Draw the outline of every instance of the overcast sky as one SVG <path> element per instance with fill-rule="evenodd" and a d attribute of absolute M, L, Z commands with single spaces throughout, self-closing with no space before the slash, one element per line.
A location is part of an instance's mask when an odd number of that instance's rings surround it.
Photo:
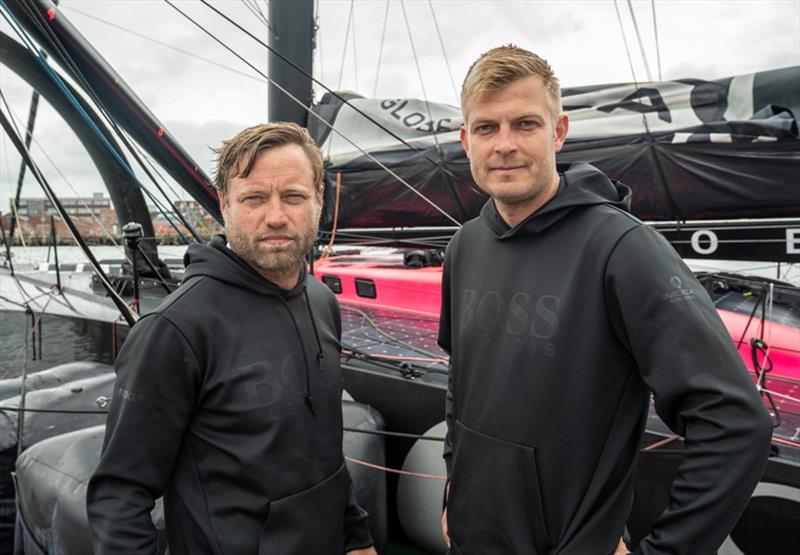
<path fill-rule="evenodd" d="M 330 88 L 351 89 L 365 96 L 427 98 L 432 101 L 456 104 L 456 92 L 467 68 L 481 52 L 510 41 L 532 50 L 550 60 L 564 87 L 629 81 L 633 79 L 614 0 L 566 1 L 389 0 L 376 0 L 318 0 L 319 32 L 313 74 Z M 204 169 L 211 173 L 211 149 L 243 127 L 267 120 L 267 83 L 168 5 L 157 0 L 61 0 L 61 13 L 77 27 Z M 631 4 L 652 78 L 665 80 L 679 78 L 711 79 L 800 64 L 800 0 L 714 1 L 633 0 Z M 104 190 L 97 173 L 70 130 L 48 106 L 40 104 L 33 151 L 57 191 L 66 197 Z M 266 50 L 198 2 L 184 1 L 177 5 L 266 73 Z M 0 139 L 0 211 L 7 212 L 16 182 L 20 159 L 5 136 Z M 214 4 L 266 41 L 269 30 L 255 14 L 255 5 L 266 15 L 267 2 L 226 0 Z M 8 69 L 0 65 L 0 86 L 16 117 L 26 120 L 31 89 Z M 637 81 L 648 78 L 627 0 L 616 0 Z M 37 184 L 27 177 L 22 196 L 42 196 Z M 0 28 L 5 34 L 14 34 L 3 19 Z"/>

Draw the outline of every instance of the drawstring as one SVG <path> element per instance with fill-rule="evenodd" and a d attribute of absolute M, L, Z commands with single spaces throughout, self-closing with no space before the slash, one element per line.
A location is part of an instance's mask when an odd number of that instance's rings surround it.
<path fill-rule="evenodd" d="M 303 294 L 305 298 L 306 302 L 306 306 L 313 329 L 318 349 L 317 357 L 318 361 L 318 370 L 321 370 L 322 366 L 322 361 L 324 357 L 320 339 L 315 320 L 312 310 L 311 311 L 310 301 L 308 297 L 307 290 L 303 288 Z"/>
<path fill-rule="evenodd" d="M 279 293 L 278 295 L 288 312 L 300 342 L 302 355 L 304 364 L 305 378 L 305 403 L 311 411 L 312 415 L 316 416 L 313 405 L 313 398 L 311 394 L 310 371 L 305 346 L 302 335 L 296 320 L 284 296 Z M 321 362 L 321 344 L 317 332 L 316 326 L 312 316 L 311 320 L 319 350 L 317 357 Z M 309 314 L 311 315 L 307 294 L 304 289 L 304 294 Z"/>

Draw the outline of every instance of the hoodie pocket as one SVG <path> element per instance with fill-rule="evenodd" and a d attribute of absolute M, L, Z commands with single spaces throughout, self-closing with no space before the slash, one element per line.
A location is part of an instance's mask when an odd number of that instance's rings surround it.
<path fill-rule="evenodd" d="M 455 448 L 448 507 L 448 524 L 451 539 L 465 555 L 522 554 L 543 554 L 549 552 L 550 544 L 545 526 L 534 448 L 500 439 L 472 429 L 457 420 L 456 425 L 457 442 Z"/>
<path fill-rule="evenodd" d="M 339 469 L 323 481 L 306 490 L 271 502 L 267 519 L 260 536 L 258 555 L 341 555 L 344 551 L 344 516 L 349 494 L 350 482 L 344 461 Z"/>

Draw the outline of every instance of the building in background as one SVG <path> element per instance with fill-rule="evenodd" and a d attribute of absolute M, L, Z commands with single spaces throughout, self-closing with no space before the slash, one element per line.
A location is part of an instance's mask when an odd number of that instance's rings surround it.
<path fill-rule="evenodd" d="M 8 235 L 15 213 L 17 221 L 13 244 L 43 245 L 51 243 L 51 215 L 55 224 L 57 240 L 61 243 L 73 243 L 68 229 L 49 200 L 43 197 L 20 198 L 19 204 L 14 208 L 13 200 L 9 202 L 9 212 L 0 216 L 3 227 Z M 60 197 L 61 203 L 86 241 L 90 243 L 110 243 L 112 238 L 119 242 L 121 230 L 111 200 L 103 193 L 95 193 L 88 197 Z M 175 208 L 194 229 L 203 237 L 207 239 L 216 233 L 222 233 L 222 227 L 195 200 L 178 200 L 174 202 Z M 157 209 L 151 206 L 150 211 L 156 237 L 163 243 L 177 243 L 181 240 L 175 226 L 186 236 L 190 235 L 174 212 L 168 214 L 169 220 Z"/>
<path fill-rule="evenodd" d="M 56 237 L 60 242 L 71 239 L 67 226 L 61 219 L 52 203 L 45 197 L 20 198 L 17 206 L 13 206 L 13 200 L 9 200 L 9 214 L 4 215 L 3 220 L 4 227 L 8 232 L 12 218 L 16 215 L 17 223 L 14 239 L 15 243 L 25 242 L 27 244 L 49 244 L 51 240 L 51 215 L 55 225 Z M 110 198 L 101 193 L 95 193 L 87 197 L 61 197 L 60 201 L 82 235 L 90 242 L 109 242 L 111 237 L 115 238 L 120 234 L 116 216 Z"/>

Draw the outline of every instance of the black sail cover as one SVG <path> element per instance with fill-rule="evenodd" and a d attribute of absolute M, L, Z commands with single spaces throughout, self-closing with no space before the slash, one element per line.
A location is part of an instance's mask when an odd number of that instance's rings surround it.
<path fill-rule="evenodd" d="M 642 220 L 660 222 L 782 218 L 773 260 L 800 260 L 800 188 L 800 65 L 709 81 L 685 79 L 653 83 L 604 85 L 562 89 L 563 108 L 570 117 L 570 130 L 558 163 L 589 162 L 632 188 L 632 212 Z M 476 216 L 486 197 L 475 184 L 457 134 L 462 123 L 460 108 L 412 99 L 369 99 L 343 94 L 352 107 L 329 93 L 312 110 L 337 130 L 309 116 L 309 127 L 325 154 L 328 184 L 328 228 L 332 223 L 337 174 L 341 174 L 337 228 L 373 228 L 453 225 Z M 366 151 L 447 214 L 448 218 L 368 157 Z"/>

